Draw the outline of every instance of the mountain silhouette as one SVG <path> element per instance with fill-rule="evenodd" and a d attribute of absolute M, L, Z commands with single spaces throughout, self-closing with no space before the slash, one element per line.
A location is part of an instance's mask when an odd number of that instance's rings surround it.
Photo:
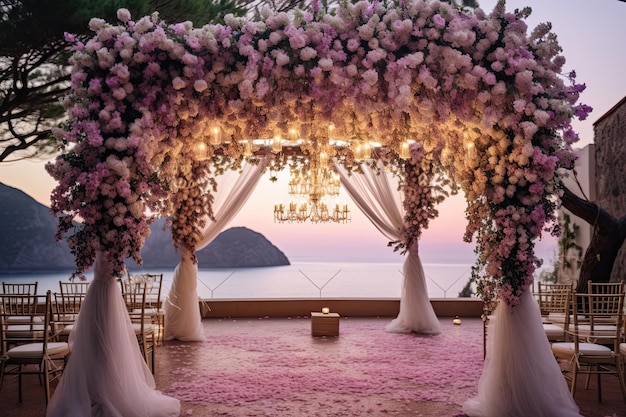
<path fill-rule="evenodd" d="M 55 241 L 56 221 L 49 208 L 38 202 L 22 191 L 6 185 L 0 182 L 0 273 L 9 273 L 71 271 L 75 269 L 74 257 L 65 243 L 57 245 Z M 200 268 L 222 268 L 255 267 L 289 265 L 287 257 L 261 234 L 244 227 L 235 227 L 222 232 L 206 247 L 197 253 Z M 164 228 L 166 219 L 159 219 L 151 226 L 152 234 L 146 241 L 142 251 L 144 261 L 143 268 L 173 268 L 178 264 L 180 257 L 172 243 L 170 230 Z M 126 263 L 130 270 L 138 268 L 130 258 Z"/>
<path fill-rule="evenodd" d="M 261 234 L 244 227 L 233 227 L 222 232 L 208 245 L 197 253 L 199 268 L 230 268 L 276 266 L 290 264 L 287 257 Z M 164 229 L 166 219 L 157 219 L 151 226 L 152 234 L 146 241 L 142 249 L 143 267 L 148 269 L 152 268 L 175 267 L 180 259 L 180 252 L 174 248 L 169 228 Z M 136 266 L 132 260 L 127 260 L 127 267 L 132 270 Z"/>

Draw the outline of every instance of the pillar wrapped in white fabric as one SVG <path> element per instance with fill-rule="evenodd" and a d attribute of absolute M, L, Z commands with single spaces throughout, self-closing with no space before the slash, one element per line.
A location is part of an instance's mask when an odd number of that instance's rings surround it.
<path fill-rule="evenodd" d="M 404 278 L 400 304 L 400 310 L 398 316 L 390 323 L 386 327 L 386 331 L 393 332 L 407 333 L 412 332 L 424 334 L 439 334 L 441 331 L 441 325 L 430 302 L 423 268 L 416 245 L 409 250 L 403 268 Z"/>
<path fill-rule="evenodd" d="M 172 284 L 164 305 L 165 315 L 164 340 L 199 341 L 205 341 L 199 308 L 199 299 L 197 295 L 197 282 L 198 270 L 197 263 L 192 262 L 192 255 L 188 248 L 183 248 L 180 262 L 175 270 Z M 266 160 L 262 157 L 258 165 L 244 164 L 240 172 L 228 171 L 218 179 L 218 192 L 213 203 L 214 221 L 207 219 L 207 224 L 202 232 L 202 238 L 196 243 L 195 251 L 202 249 L 209 244 L 240 210 L 258 184 L 266 165 Z"/>
<path fill-rule="evenodd" d="M 404 218 L 400 193 L 391 187 L 385 169 L 378 160 L 378 173 L 364 163 L 361 167 L 362 173 L 354 172 L 349 176 L 344 167 L 335 161 L 335 168 L 339 174 L 342 184 L 355 203 L 364 214 L 381 233 L 391 241 L 402 241 Z M 398 317 L 387 326 L 386 330 L 392 332 L 411 332 L 427 334 L 437 334 L 441 331 L 439 321 L 429 300 L 425 276 L 418 252 L 418 244 L 416 241 L 409 250 L 404 266 L 404 279 L 400 303 L 400 311 Z"/>
<path fill-rule="evenodd" d="M 98 253 L 94 266 L 94 278 L 89 287 L 70 337 L 71 355 L 62 377 L 47 408 L 46 417 L 123 417 L 138 416 L 167 417 L 180 416 L 180 400 L 165 395 L 155 389 L 155 380 L 141 354 L 131 322 L 118 285 L 102 253 Z"/>
<path fill-rule="evenodd" d="M 522 294 L 519 305 L 512 307 L 501 301 L 495 311 L 496 319 L 490 323 L 487 354 L 478 387 L 478 395 L 464 403 L 463 412 L 471 417 L 528 417 L 581 417 L 579 409 L 570 393 L 567 383 L 553 354 L 543 329 L 540 310 L 529 289 Z"/>

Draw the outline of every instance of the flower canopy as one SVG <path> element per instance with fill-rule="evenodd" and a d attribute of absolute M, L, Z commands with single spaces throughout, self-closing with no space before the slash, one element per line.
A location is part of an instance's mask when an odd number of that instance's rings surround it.
<path fill-rule="evenodd" d="M 477 239 L 479 258 L 486 277 L 512 306 L 531 283 L 535 265 L 534 241 L 554 218 L 562 168 L 572 168 L 575 157 L 570 145 L 578 139 L 570 120 L 585 117 L 590 108 L 576 103 L 584 86 L 575 84 L 575 74 L 561 75 L 565 61 L 549 24 L 541 24 L 529 34 L 524 20 L 530 11 L 507 12 L 502 0 L 491 13 L 466 9 L 438 0 L 402 0 L 386 2 L 362 1 L 323 11 L 315 1 L 311 9 L 280 13 L 263 11 L 259 22 L 227 15 L 224 23 L 194 28 L 191 22 L 168 24 L 154 15 L 133 21 L 127 10 L 118 10 L 118 25 L 93 18 L 89 26 L 96 34 L 86 44 L 76 40 L 73 62 L 72 93 L 65 101 L 70 123 L 56 134 L 72 145 L 47 169 L 59 183 L 52 194 L 53 210 L 60 216 L 58 239 L 73 229 L 68 240 L 80 273 L 91 267 L 96 251 L 105 251 L 119 272 L 128 256 L 141 263 L 140 250 L 149 233 L 150 213 L 169 216 L 177 223 L 192 224 L 192 228 L 174 230 L 174 242 L 192 247 L 195 228 L 210 215 L 210 198 L 202 191 L 220 169 L 237 165 L 247 153 L 246 140 L 294 135 L 310 144 L 330 140 L 327 127 L 332 124 L 346 145 L 333 155 L 349 166 L 357 163 L 349 146 L 372 142 L 381 145 L 389 159 L 398 162 L 401 148 L 409 140 L 419 142 L 428 165 L 460 186 L 468 200 L 466 240 Z M 419 205 L 405 201 L 408 219 L 407 244 L 416 239 L 433 212 L 429 203 L 422 214 Z M 416 187 L 428 187 L 433 175 L 407 175 L 407 196 L 416 201 L 423 197 Z"/>

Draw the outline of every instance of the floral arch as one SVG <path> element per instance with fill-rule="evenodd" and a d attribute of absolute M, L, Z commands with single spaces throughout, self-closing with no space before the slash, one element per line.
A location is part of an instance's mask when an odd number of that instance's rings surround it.
<path fill-rule="evenodd" d="M 565 60 L 549 24 L 543 24 L 527 34 L 527 10 L 507 12 L 503 0 L 488 14 L 479 9 L 467 10 L 439 0 L 360 1 L 323 11 L 315 0 L 310 9 L 277 14 L 265 10 L 259 22 L 227 16 L 224 23 L 196 28 L 189 22 L 168 25 L 155 15 L 133 21 L 127 10 L 119 9 L 117 25 L 94 18 L 89 25 L 96 35 L 85 43 L 75 40 L 71 93 L 65 101 L 70 120 L 54 134 L 68 146 L 48 169 L 58 183 L 52 194 L 52 210 L 59 216 L 58 239 L 67 237 L 80 274 L 94 265 L 95 278 L 79 316 L 76 332 L 91 332 L 77 338 L 68 367 L 48 408 L 47 416 L 78 415 L 71 407 L 80 403 L 87 415 L 100 398 L 116 408 L 143 406 L 142 415 L 178 415 L 178 401 L 154 391 L 154 380 L 139 372 L 142 359 L 133 358 L 133 342 L 122 322 L 129 319 L 114 283 L 129 256 L 141 263 L 140 253 L 154 215 L 171 217 L 174 243 L 192 254 L 205 222 L 212 218 L 215 176 L 248 162 L 271 159 L 278 168 L 287 163 L 284 150 L 269 146 L 271 138 L 296 136 L 292 152 L 302 156 L 323 145 L 348 171 L 360 169 L 359 149 L 375 141 L 379 146 L 373 156 L 401 175 L 405 201 L 405 226 L 396 248 L 409 249 L 437 212 L 435 206 L 447 184 L 462 189 L 467 201 L 466 240 L 476 239 L 482 295 L 487 301 L 497 292 L 504 301 L 497 307 L 518 313 L 499 316 L 495 329 L 502 341 L 485 365 L 476 402 L 468 405 L 468 415 L 579 415 L 542 330 L 539 313 L 527 301 L 536 261 L 533 242 L 545 231 L 558 232 L 555 217 L 563 170 L 571 169 L 576 158 L 571 146 L 578 138 L 570 123 L 575 118 L 584 119 L 591 108 L 576 102 L 585 86 L 575 84 L 575 73 L 561 74 Z M 136 390 L 132 395 L 121 391 L 120 379 Z M 98 376 L 111 374 L 111 368 L 120 373 L 114 381 Z M 125 404 L 127 398 L 142 399 L 138 404 Z M 106 350 L 107 360 L 95 355 Z M 123 410 L 120 415 L 139 414 Z M 255 140 L 267 139 L 262 147 Z"/>
<path fill-rule="evenodd" d="M 308 139 L 299 149 L 329 142 L 328 125 L 334 125 L 345 146 L 333 147 L 334 156 L 350 167 L 355 166 L 354 147 L 373 140 L 383 146 L 377 156 L 391 165 L 402 166 L 399 156 L 407 141 L 419 141 L 425 151 L 427 172 L 444 176 L 460 186 L 467 198 L 467 241 L 476 236 L 479 261 L 487 278 L 481 291 L 487 294 L 498 288 L 503 299 L 513 306 L 532 280 L 535 265 L 534 242 L 554 218 L 562 168 L 570 169 L 575 159 L 570 145 L 578 139 L 570 124 L 573 117 L 585 118 L 590 108 L 576 103 L 584 86 L 575 84 L 575 74 L 561 75 L 564 57 L 549 24 L 542 24 L 528 35 L 525 20 L 530 10 L 507 12 L 503 1 L 488 15 L 480 9 L 464 10 L 442 1 L 398 1 L 388 3 L 361 1 L 323 11 L 315 1 L 311 9 L 287 13 L 263 12 L 260 22 L 227 16 L 226 23 L 194 28 L 190 22 L 167 24 L 154 15 L 134 21 L 126 10 L 118 11 L 119 25 L 93 19 L 89 25 L 96 35 L 85 44 L 76 41 L 71 95 L 65 100 L 70 122 L 55 134 L 72 146 L 47 169 L 59 183 L 53 192 L 53 210 L 60 216 L 58 239 L 74 228 L 74 219 L 85 220 L 68 238 L 80 273 L 91 267 L 97 251 L 106 251 L 116 273 L 123 271 L 125 259 L 132 256 L 140 264 L 140 251 L 152 221 L 147 211 L 172 218 L 175 244 L 193 249 L 195 234 L 182 231 L 197 230 L 211 214 L 211 190 L 214 175 L 225 169 L 236 169 L 243 160 L 255 161 L 248 141 L 254 138 L 288 137 L 295 128 L 299 137 Z M 407 213 L 410 227 L 401 246 L 419 237 L 420 231 L 436 213 L 432 205 L 415 205 Z M 433 184 L 406 181 L 405 192 L 417 193 Z M 207 151 L 198 159 L 198 146 Z"/>

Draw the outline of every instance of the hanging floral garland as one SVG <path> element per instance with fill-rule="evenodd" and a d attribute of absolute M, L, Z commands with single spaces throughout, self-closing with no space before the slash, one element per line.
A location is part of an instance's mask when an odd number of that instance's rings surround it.
<path fill-rule="evenodd" d="M 458 191 L 456 185 L 443 171 L 439 162 L 441 147 L 427 151 L 422 142 L 414 142 L 409 147 L 409 158 L 405 160 L 398 158 L 396 154 L 392 159 L 386 154 L 378 155 L 380 160 L 384 162 L 385 168 L 398 178 L 398 187 L 403 193 L 404 223 L 401 241 L 389 242 L 388 246 L 393 246 L 394 251 L 406 252 L 418 242 L 424 229 L 428 228 L 430 221 L 438 217 L 437 205 L 441 203 L 448 196 Z"/>
<path fill-rule="evenodd" d="M 138 261 L 152 219 L 147 213 L 172 216 L 171 200 L 183 202 L 175 181 L 197 171 L 198 149 L 206 149 L 201 158 L 210 159 L 216 154 L 237 159 L 245 153 L 241 141 L 258 138 L 287 137 L 294 127 L 301 138 L 320 138 L 330 123 L 347 142 L 372 140 L 397 153 L 408 138 L 422 142 L 425 149 L 437 149 L 441 170 L 462 187 L 468 202 L 466 240 L 477 239 L 484 279 L 492 281 L 506 301 L 515 306 L 521 293 L 531 284 L 535 261 L 533 242 L 554 217 L 557 193 L 561 184 L 560 170 L 571 168 L 575 157 L 570 145 L 578 139 L 571 127 L 573 117 L 585 118 L 590 109 L 576 102 L 584 87 L 575 83 L 575 73 L 562 77 L 564 59 L 550 25 L 541 25 L 527 35 L 527 10 L 510 14 L 501 1 L 489 15 L 481 10 L 462 10 L 439 0 L 400 0 L 391 2 L 361 1 L 323 11 L 315 1 L 311 9 L 278 14 L 263 9 L 259 22 L 228 16 L 223 24 L 193 28 L 191 23 L 167 24 L 154 15 L 133 21 L 127 10 L 119 10 L 117 26 L 94 18 L 89 25 L 96 35 L 84 44 L 77 40 L 73 57 L 72 91 L 65 101 L 70 122 L 54 135 L 69 144 L 66 152 L 47 168 L 59 184 L 52 193 L 52 209 L 59 217 L 58 239 L 67 235 L 80 273 L 91 267 L 96 251 L 105 251 L 119 273 L 127 256 Z M 183 215 L 197 231 L 204 216 Z M 190 247 L 194 239 L 184 237 L 185 229 L 177 239 Z M 419 231 L 407 231 L 408 240 L 419 237 Z"/>

